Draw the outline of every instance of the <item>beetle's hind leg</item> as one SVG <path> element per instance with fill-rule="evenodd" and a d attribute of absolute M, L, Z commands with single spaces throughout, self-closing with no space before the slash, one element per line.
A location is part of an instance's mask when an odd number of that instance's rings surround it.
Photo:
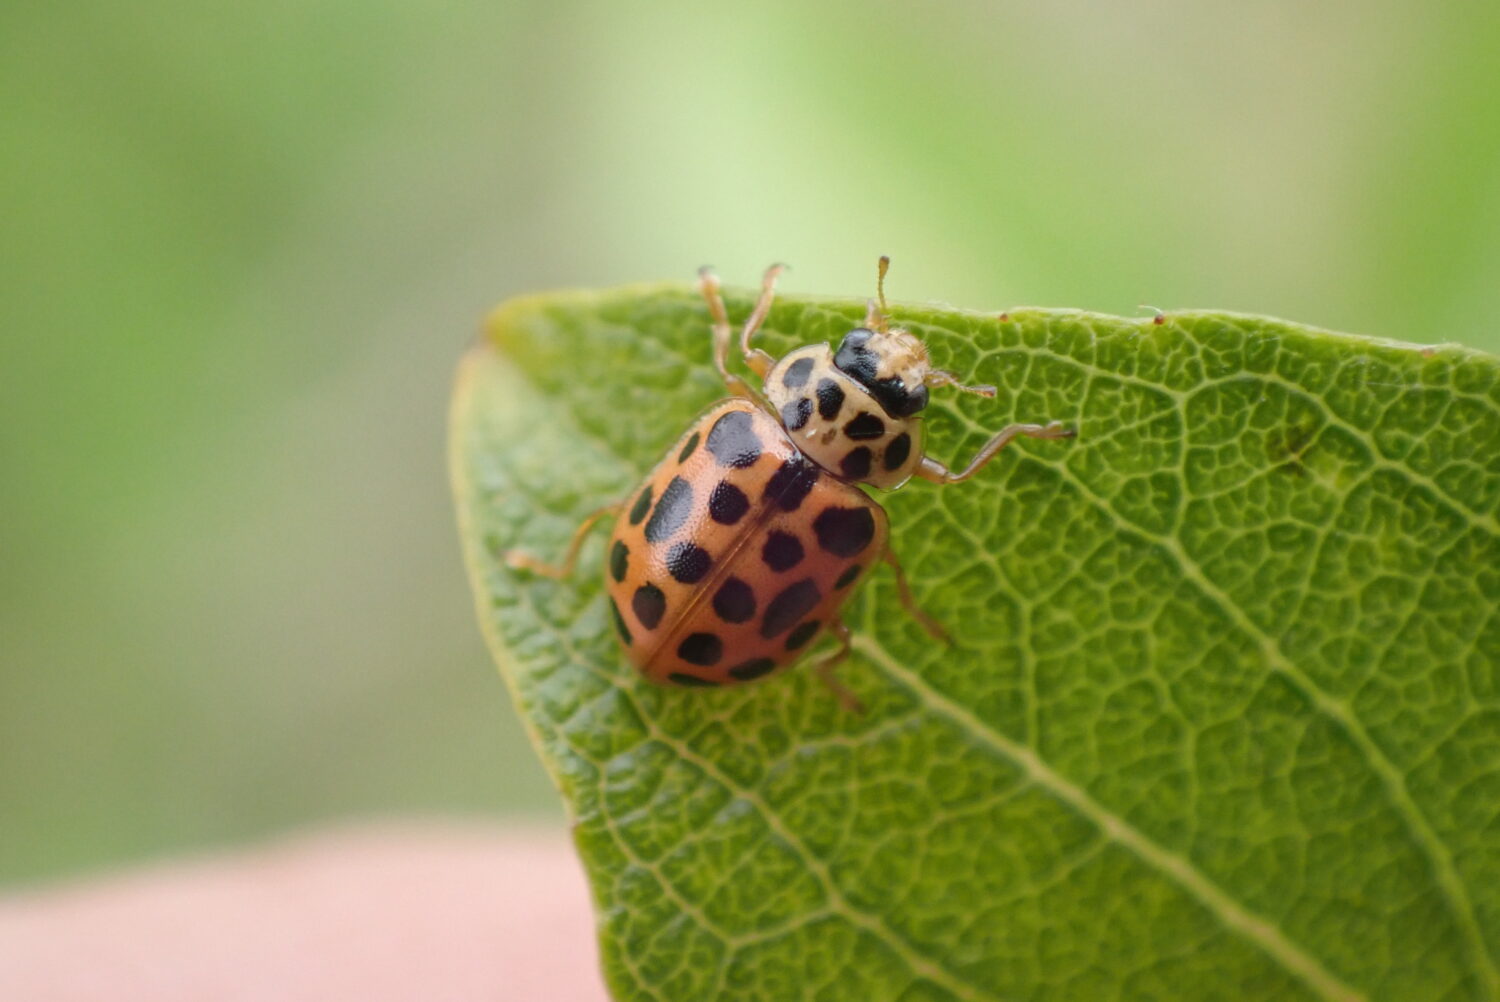
<path fill-rule="evenodd" d="M 851 655 L 851 631 L 842 619 L 836 618 L 828 625 L 828 632 L 834 636 L 840 647 L 816 661 L 813 667 L 820 681 L 833 693 L 845 710 L 861 714 L 865 713 L 865 707 L 856 695 L 836 676 L 835 669 Z"/>
<path fill-rule="evenodd" d="M 856 695 L 837 677 L 835 669 L 849 657 L 852 651 L 852 632 L 842 618 L 834 618 L 826 629 L 838 642 L 838 647 L 815 662 L 813 667 L 820 680 L 834 695 L 845 709 L 857 713 L 865 713 L 865 707 Z M 925 631 L 937 641 L 950 645 L 952 639 L 942 625 L 922 610 L 916 603 L 903 570 L 893 551 L 887 546 L 882 559 L 890 565 L 895 575 L 899 598 L 903 606 Z"/>
<path fill-rule="evenodd" d="M 618 514 L 623 506 L 621 501 L 600 508 L 587 515 L 572 537 L 562 563 L 558 565 L 552 564 L 517 549 L 509 549 L 501 552 L 500 556 L 506 565 L 514 569 L 523 570 L 553 579 L 564 579 L 571 576 L 575 568 L 579 552 L 589 533 L 602 519 Z"/>
<path fill-rule="evenodd" d="M 893 550 L 887 545 L 882 559 L 892 568 L 895 576 L 899 599 L 903 607 L 932 638 L 942 643 L 951 645 L 952 640 L 946 629 L 936 620 L 919 607 L 913 595 L 903 569 Z"/>

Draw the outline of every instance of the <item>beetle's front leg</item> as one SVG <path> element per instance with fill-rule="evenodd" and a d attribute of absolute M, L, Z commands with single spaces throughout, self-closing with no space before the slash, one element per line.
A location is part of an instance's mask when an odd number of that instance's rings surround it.
<path fill-rule="evenodd" d="M 730 372 L 726 364 L 733 339 L 733 331 L 722 296 L 720 280 L 710 267 L 705 267 L 699 270 L 698 288 L 707 303 L 712 323 L 714 363 L 726 385 L 733 394 L 759 402 L 759 395 L 739 376 Z M 751 339 L 766 317 L 773 301 L 776 280 L 784 269 L 783 265 L 774 265 L 764 274 L 761 294 L 741 332 L 739 345 L 743 360 L 753 373 L 763 379 L 774 365 L 774 359 L 764 351 L 749 346 Z"/>

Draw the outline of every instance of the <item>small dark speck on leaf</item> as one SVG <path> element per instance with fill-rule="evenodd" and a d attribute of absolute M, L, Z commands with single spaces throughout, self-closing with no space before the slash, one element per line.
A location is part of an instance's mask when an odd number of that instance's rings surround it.
<path fill-rule="evenodd" d="M 1268 444 L 1268 455 L 1271 461 L 1276 464 L 1277 471 L 1291 476 L 1302 477 L 1306 476 L 1305 458 L 1314 436 L 1314 429 L 1306 425 L 1293 425 L 1282 431 L 1279 436 L 1273 434 Z"/>

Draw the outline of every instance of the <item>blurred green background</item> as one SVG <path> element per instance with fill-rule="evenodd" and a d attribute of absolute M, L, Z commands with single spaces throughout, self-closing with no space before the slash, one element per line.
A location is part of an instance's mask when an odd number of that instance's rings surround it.
<path fill-rule="evenodd" d="M 892 296 L 995 308 L 1024 303 L 1135 313 L 1137 304 L 1234 308 L 1371 334 L 1500 348 L 1492 305 L 1500 270 L 1500 6 L 1474 3 L 874 3 L 402 4 L 373 0 L 105 4 L 13 0 L 0 10 L 0 884 L 232 842 L 322 819 L 426 812 L 559 816 L 559 808 L 480 644 L 444 485 L 444 413 L 452 368 L 486 310 L 509 294 L 546 287 L 689 277 L 706 260 L 743 285 L 773 259 L 791 262 L 787 289 L 868 295 L 877 253 L 893 255 Z"/>

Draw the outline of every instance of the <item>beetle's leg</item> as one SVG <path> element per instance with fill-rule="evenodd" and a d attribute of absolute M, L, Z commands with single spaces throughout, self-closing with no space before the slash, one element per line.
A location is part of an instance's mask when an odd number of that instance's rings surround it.
<path fill-rule="evenodd" d="M 984 384 L 971 386 L 960 383 L 955 375 L 943 370 L 931 370 L 927 375 L 924 381 L 928 387 L 952 387 L 960 391 L 992 399 L 996 394 L 996 388 L 992 385 Z"/>
<path fill-rule="evenodd" d="M 775 359 L 763 350 L 752 348 L 749 343 L 766 318 L 774 300 L 774 291 L 777 280 L 786 267 L 782 264 L 772 264 L 763 275 L 761 292 L 751 313 L 745 323 L 740 336 L 740 350 L 746 365 L 763 380 L 775 364 Z"/>
<path fill-rule="evenodd" d="M 1059 422 L 1052 422 L 1046 425 L 1028 424 L 1010 425 L 1000 431 L 978 451 L 963 470 L 955 473 L 943 464 L 929 457 L 924 457 L 915 471 L 916 475 L 939 484 L 950 484 L 965 480 L 972 476 L 993 458 L 995 454 L 1013 439 L 1020 436 L 1044 439 L 1070 438 L 1076 436 L 1076 431 L 1065 427 Z"/>
<path fill-rule="evenodd" d="M 727 360 L 733 334 L 722 295 L 720 281 L 711 268 L 706 266 L 699 271 L 699 290 L 707 303 L 712 321 L 715 365 L 726 384 L 734 394 L 758 401 L 755 391 L 740 377 L 728 371 Z M 750 340 L 764 321 L 774 300 L 774 286 L 785 266 L 778 264 L 770 267 L 763 277 L 761 293 L 741 332 L 739 345 L 744 363 L 762 380 L 776 362 L 767 352 L 750 347 Z"/>
<path fill-rule="evenodd" d="M 513 549 L 502 551 L 501 556 L 506 565 L 514 569 L 524 570 L 554 579 L 568 578 L 574 570 L 579 552 L 590 530 L 594 528 L 602 518 L 619 513 L 624 503 L 614 503 L 595 510 L 588 515 L 574 533 L 561 565 L 553 565 L 518 550 Z"/>
<path fill-rule="evenodd" d="M 846 710 L 862 714 L 865 710 L 864 705 L 853 692 L 838 679 L 834 671 L 837 666 L 848 658 L 851 652 L 851 634 L 849 628 L 841 619 L 836 618 L 828 625 L 828 630 L 837 640 L 840 646 L 836 650 L 822 657 L 815 663 L 814 668 L 821 682 L 828 687 Z"/>
<path fill-rule="evenodd" d="M 919 607 L 911 591 L 902 567 L 893 550 L 888 545 L 882 559 L 891 566 L 895 576 L 899 598 L 904 608 L 932 638 L 945 644 L 951 644 L 951 637 L 943 626 Z"/>
<path fill-rule="evenodd" d="M 727 357 L 733 338 L 733 333 L 722 296 L 720 281 L 711 268 L 705 266 L 699 270 L 698 287 L 707 304 L 712 323 L 714 363 L 726 385 L 733 394 L 755 400 L 756 396 L 751 387 L 737 374 L 730 373 L 727 367 Z"/>

